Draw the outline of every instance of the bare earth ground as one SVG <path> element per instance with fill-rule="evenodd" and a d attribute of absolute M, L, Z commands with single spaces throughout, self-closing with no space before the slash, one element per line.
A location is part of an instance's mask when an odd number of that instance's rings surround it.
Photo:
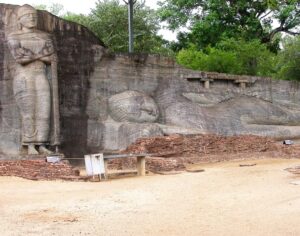
<path fill-rule="evenodd" d="M 0 177 L 0 236 L 17 235 L 117 235 L 221 235 L 300 235 L 300 185 L 292 185 L 291 181 L 300 181 L 291 174 L 282 169 L 300 164 L 300 159 L 280 160 L 267 160 L 235 161 L 211 164 L 202 164 L 199 168 L 204 168 L 206 172 L 194 173 L 186 172 L 175 175 L 151 175 L 144 177 L 132 177 L 111 180 L 99 183 L 48 181 L 35 182 L 14 177 Z M 239 167 L 240 163 L 248 164 L 257 163 L 251 167 Z M 200 166 L 189 166 L 196 169 Z"/>

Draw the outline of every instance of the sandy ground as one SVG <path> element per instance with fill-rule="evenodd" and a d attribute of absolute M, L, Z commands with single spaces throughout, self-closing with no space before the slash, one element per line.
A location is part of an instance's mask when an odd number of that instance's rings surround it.
<path fill-rule="evenodd" d="M 253 160 L 245 163 L 258 163 L 254 167 L 239 167 L 240 162 L 230 162 L 193 166 L 189 168 L 204 168 L 206 172 L 194 173 L 187 172 L 174 175 L 155 175 L 117 179 L 99 183 L 48 181 L 35 182 L 12 177 L 0 177 L 0 236 L 17 235 L 117 235 L 172 235 L 265 235 L 300 235 L 300 185 L 292 185 L 291 181 L 300 181 L 282 169 L 300 164 L 300 160 L 292 160 Z"/>

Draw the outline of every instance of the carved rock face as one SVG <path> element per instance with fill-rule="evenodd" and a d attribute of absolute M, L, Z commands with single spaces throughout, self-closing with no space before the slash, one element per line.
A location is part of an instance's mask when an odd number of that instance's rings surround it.
<path fill-rule="evenodd" d="M 28 154 L 40 154 L 35 148 L 36 144 L 44 147 L 39 149 L 50 152 L 43 146 L 50 143 L 51 117 L 51 100 L 58 101 L 58 95 L 53 95 L 58 93 L 57 86 L 53 85 L 55 80 L 57 85 L 57 65 L 53 59 L 56 54 L 51 35 L 45 32 L 36 29 L 37 23 L 37 11 L 29 5 L 25 5 L 17 8 L 18 25 L 18 29 L 13 31 L 7 35 L 7 42 L 11 55 L 14 60 L 13 91 L 15 100 L 19 110 L 22 122 L 22 146 L 28 146 Z M 59 112 L 57 108 L 55 111 L 53 109 L 54 127 L 59 127 L 59 123 L 58 116 Z M 49 83 L 48 77 L 51 78 L 52 84 Z M 47 65 L 50 70 L 45 70 Z M 57 141 L 59 136 L 57 132 Z M 52 90 L 54 93 L 50 94 Z"/>
<path fill-rule="evenodd" d="M 158 108 L 154 100 L 150 97 L 144 93 L 136 91 L 127 91 L 120 93 L 113 96 L 108 100 L 110 114 L 112 118 L 116 121 L 122 122 L 125 121 L 142 123 L 143 122 L 154 122 L 158 119 L 159 113 Z"/>
<path fill-rule="evenodd" d="M 19 19 L 19 21 L 23 27 L 30 28 L 36 28 L 37 24 L 37 13 L 33 14 L 32 12 L 32 14 L 28 14 L 23 16 Z"/>
<path fill-rule="evenodd" d="M 37 11 L 32 6 L 25 4 L 17 9 L 17 14 L 19 23 L 24 27 L 29 29 L 34 28 L 36 28 L 37 24 Z"/>

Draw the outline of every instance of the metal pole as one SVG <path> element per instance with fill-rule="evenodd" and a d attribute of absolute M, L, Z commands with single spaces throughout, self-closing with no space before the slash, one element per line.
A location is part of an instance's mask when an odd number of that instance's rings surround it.
<path fill-rule="evenodd" d="M 129 53 L 132 53 L 134 50 L 134 40 L 133 23 L 133 10 L 134 0 L 128 0 L 128 22 L 129 26 L 128 24 L 129 36 Z"/>

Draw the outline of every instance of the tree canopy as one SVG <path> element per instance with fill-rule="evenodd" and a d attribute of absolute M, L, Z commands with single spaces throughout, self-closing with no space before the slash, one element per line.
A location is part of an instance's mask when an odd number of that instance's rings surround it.
<path fill-rule="evenodd" d="M 179 30 L 178 38 L 179 42 L 177 49 L 188 47 L 189 42 L 195 44 L 198 49 L 203 49 L 209 45 L 214 46 L 220 41 L 226 38 L 232 38 L 248 40 L 252 40 L 257 39 L 268 46 L 271 50 L 276 51 L 279 49 L 279 34 L 282 32 L 293 35 L 299 34 L 300 15 L 300 2 L 297 0 L 201 0 L 166 0 L 160 2 L 160 16 L 162 20 L 168 22 L 170 30 Z"/>
<path fill-rule="evenodd" d="M 84 25 L 90 29 L 111 49 L 116 52 L 128 52 L 128 10 L 126 4 L 121 4 L 119 0 L 99 0 L 96 4 L 95 8 L 91 9 L 91 13 L 87 16 L 83 15 L 79 15 L 71 13 L 67 13 L 64 18 Z M 134 20 L 133 18 L 134 35 L 135 39 L 134 48 L 136 52 L 160 53 L 167 54 L 171 53 L 171 50 L 167 49 L 166 46 L 167 42 L 158 35 L 158 31 L 160 28 L 160 23 L 155 11 L 146 6 L 143 2 L 137 2 L 134 5 Z"/>

